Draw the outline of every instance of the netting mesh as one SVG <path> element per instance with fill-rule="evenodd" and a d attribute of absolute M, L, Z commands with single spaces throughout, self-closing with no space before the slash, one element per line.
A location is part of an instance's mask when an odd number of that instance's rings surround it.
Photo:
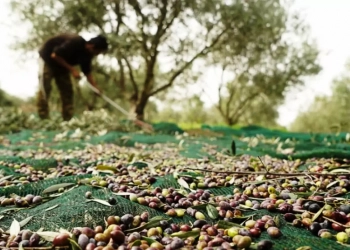
<path fill-rule="evenodd" d="M 26 194 L 39 195 L 47 200 L 47 195 L 42 192 L 53 185 L 63 183 L 74 183 L 69 191 L 31 208 L 18 209 L 14 206 L 0 206 L 1 224 L 3 228 L 8 228 L 14 218 L 20 221 L 32 216 L 25 228 L 36 230 L 43 228 L 47 230 L 70 229 L 77 226 L 84 226 L 93 227 L 104 224 L 104 219 L 111 215 L 140 214 L 145 211 L 149 212 L 151 217 L 160 215 L 167 217 L 161 209 L 157 210 L 131 201 L 125 196 L 115 195 L 109 188 L 100 188 L 84 185 L 79 182 L 94 175 L 88 169 L 97 165 L 113 163 L 120 161 L 128 162 L 142 169 L 142 165 L 137 164 L 138 160 L 146 161 L 157 157 L 156 151 L 160 149 L 169 151 L 163 155 L 159 155 L 159 162 L 167 161 L 168 165 L 173 165 L 175 170 L 177 164 L 181 164 L 181 157 L 197 159 L 214 159 L 219 153 L 230 155 L 232 139 L 236 142 L 237 154 L 248 154 L 254 156 L 268 155 L 283 159 L 307 159 L 313 157 L 334 158 L 348 158 L 350 154 L 350 144 L 347 143 L 347 134 L 331 135 L 316 135 L 287 133 L 256 127 L 252 127 L 236 130 L 219 127 L 202 126 L 202 128 L 223 135 L 214 137 L 204 131 L 205 136 L 183 134 L 184 131 L 173 124 L 159 124 L 155 126 L 157 134 L 151 135 L 136 133 L 111 132 L 98 136 L 91 136 L 83 133 L 75 138 L 69 137 L 74 131 L 64 136 L 57 136 L 58 132 L 41 132 L 25 131 L 5 136 L 0 149 L 0 197 L 9 197 L 14 194 L 25 197 Z M 313 249 L 345 249 L 331 240 L 316 237 L 306 230 L 297 228 L 287 224 L 281 218 L 283 237 L 275 241 L 275 249 L 295 249 L 301 246 L 309 246 Z M 156 179 L 156 182 L 147 188 L 151 190 L 156 187 L 165 188 L 182 188 L 170 172 Z M 108 206 L 95 202 L 88 202 L 84 195 L 88 191 L 92 192 L 92 196 L 105 201 L 112 197 L 116 198 L 116 205 Z M 208 188 L 215 195 L 229 195 L 233 193 L 234 185 L 226 187 Z M 277 213 L 270 213 L 265 210 L 245 211 L 244 215 L 253 215 L 257 218 L 265 214 L 277 215 Z M 194 218 L 186 214 L 183 218 L 172 218 L 175 223 L 194 222 Z M 62 169 L 62 165 L 70 165 L 73 172 L 67 171 L 58 177 L 55 173 L 58 168 Z M 28 174 L 20 170 L 29 169 L 38 176 L 37 181 L 27 180 Z M 97 144 L 113 144 L 122 146 L 117 149 L 113 147 L 99 149 Z M 13 176 L 12 184 L 6 185 L 7 179 L 1 179 L 9 175 Z M 214 222 L 208 215 L 205 209 L 200 209 L 208 220 Z M 282 153 L 287 148 L 293 148 L 292 154 Z M 266 232 L 262 232 L 261 239 L 270 239 Z M 90 151 L 94 151 L 93 157 L 87 157 Z M 305 163 L 299 170 L 307 168 Z M 167 142 L 167 149 L 161 146 Z M 144 171 L 151 171 L 148 167 Z M 43 174 L 46 178 L 39 178 Z"/>

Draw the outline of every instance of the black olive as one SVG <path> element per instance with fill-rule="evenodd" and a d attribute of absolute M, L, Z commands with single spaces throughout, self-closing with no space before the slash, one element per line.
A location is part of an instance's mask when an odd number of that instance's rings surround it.
<path fill-rule="evenodd" d="M 193 223 L 193 227 L 201 228 L 203 226 L 209 223 L 205 220 L 197 220 Z"/>
<path fill-rule="evenodd" d="M 304 210 L 308 210 L 310 205 L 314 203 L 310 201 L 308 201 L 304 203 L 302 207 Z"/>
<path fill-rule="evenodd" d="M 110 197 L 109 196 L 108 201 L 111 205 L 115 205 L 116 203 L 116 199 L 114 197 Z"/>
<path fill-rule="evenodd" d="M 163 230 L 170 226 L 169 222 L 165 220 L 163 220 L 159 222 L 160 226 Z"/>
<path fill-rule="evenodd" d="M 273 247 L 274 243 L 271 241 L 267 240 L 263 240 L 259 242 L 257 246 L 257 249 L 260 250 L 271 250 Z"/>
<path fill-rule="evenodd" d="M 324 222 L 320 223 L 320 224 L 323 230 L 324 229 L 330 229 L 332 225 L 332 223 L 330 221 L 326 220 Z"/>
<path fill-rule="evenodd" d="M 343 213 L 348 214 L 350 213 L 350 205 L 348 204 L 343 204 L 337 209 L 341 212 L 345 212 Z"/>
<path fill-rule="evenodd" d="M 308 209 L 308 211 L 315 213 L 316 213 L 322 208 L 316 203 L 314 203 L 310 205 Z"/>
<path fill-rule="evenodd" d="M 316 222 L 314 222 L 309 226 L 309 230 L 312 234 L 317 235 L 318 235 L 318 232 L 322 229 L 320 223 Z"/>

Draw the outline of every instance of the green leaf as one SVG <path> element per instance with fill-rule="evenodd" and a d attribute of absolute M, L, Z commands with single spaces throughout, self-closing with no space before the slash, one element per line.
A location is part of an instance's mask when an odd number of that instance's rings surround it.
<path fill-rule="evenodd" d="M 179 178 L 177 181 L 181 186 L 185 188 L 190 189 L 189 185 L 188 184 L 183 178 Z"/>
<path fill-rule="evenodd" d="M 191 206 L 191 208 L 196 209 L 206 209 L 207 205 L 207 203 L 203 203 L 205 204 L 195 205 L 197 206 Z"/>
<path fill-rule="evenodd" d="M 57 232 L 43 231 L 41 232 L 36 232 L 37 234 L 45 240 L 49 242 L 53 242 L 54 238 L 61 233 Z"/>
<path fill-rule="evenodd" d="M 24 227 L 33 217 L 34 216 L 31 216 L 25 219 L 20 222 L 19 221 L 20 227 Z"/>
<path fill-rule="evenodd" d="M 178 237 L 184 239 L 185 239 L 189 237 L 196 237 L 200 235 L 200 232 L 198 231 L 193 231 L 183 232 L 179 231 L 181 232 L 176 232 L 171 234 L 170 236 L 173 237 Z"/>
<path fill-rule="evenodd" d="M 274 221 L 277 227 L 280 227 L 280 219 L 278 215 L 273 217 L 273 221 Z"/>
<path fill-rule="evenodd" d="M 104 205 L 112 207 L 112 205 L 107 202 L 107 201 L 95 198 L 96 199 L 90 199 L 85 202 L 97 202 Z"/>
<path fill-rule="evenodd" d="M 156 217 L 151 217 L 153 218 L 149 219 L 149 223 L 151 221 L 156 221 L 167 220 L 171 220 L 171 219 L 161 216 L 154 216 Z"/>
<path fill-rule="evenodd" d="M 217 219 L 219 215 L 218 211 L 217 211 L 216 207 L 212 206 L 214 205 L 208 204 L 207 203 L 206 210 L 208 214 L 211 219 Z"/>
<path fill-rule="evenodd" d="M 69 241 L 72 248 L 72 250 L 83 250 L 81 248 L 75 240 L 71 238 L 68 238 Z"/>
<path fill-rule="evenodd" d="M 256 210 L 254 211 L 259 210 L 254 208 L 241 204 L 240 203 L 239 207 L 247 209 Z"/>
<path fill-rule="evenodd" d="M 42 192 L 43 194 L 57 191 L 61 188 L 65 188 L 66 187 L 75 185 L 75 183 L 60 183 L 62 184 L 57 184 L 49 187 L 49 188 L 46 189 Z"/>
<path fill-rule="evenodd" d="M 141 240 L 138 240 L 134 241 L 131 245 L 131 247 L 136 246 L 140 246 L 141 244 Z"/>
<path fill-rule="evenodd" d="M 118 170 L 114 167 L 103 165 L 98 165 L 97 167 L 96 165 L 96 170 L 100 171 L 98 172 L 112 173 L 114 174 L 118 172 Z"/>
<path fill-rule="evenodd" d="M 45 212 L 46 210 L 46 212 L 54 209 L 58 207 L 60 204 L 57 204 L 44 210 Z"/>
<path fill-rule="evenodd" d="M 142 238 L 140 239 L 147 241 L 148 245 L 150 245 L 155 242 L 157 242 L 157 241 L 152 239 L 152 238 L 142 236 Z"/>
<path fill-rule="evenodd" d="M 139 227 L 126 230 L 125 229 L 125 233 L 130 233 L 140 231 L 144 229 L 146 229 L 159 226 L 160 225 L 160 221 L 164 220 L 164 218 L 159 216 L 158 218 L 155 217 L 149 221 L 149 222 L 144 225 Z"/>
<path fill-rule="evenodd" d="M 19 245 L 19 250 L 24 250 L 23 245 L 22 247 L 23 241 L 21 241 Z"/>
<path fill-rule="evenodd" d="M 288 193 L 288 194 L 290 198 L 290 199 L 297 200 L 298 198 L 298 196 L 296 194 L 292 193 Z"/>
<path fill-rule="evenodd" d="M 235 223 L 222 220 L 219 220 L 218 223 L 218 228 L 228 229 L 232 227 L 244 228 L 244 226 Z"/>
<path fill-rule="evenodd" d="M 324 206 L 315 214 L 314 214 L 311 220 L 312 220 L 312 222 L 316 220 L 322 213 L 325 208 L 325 206 Z"/>

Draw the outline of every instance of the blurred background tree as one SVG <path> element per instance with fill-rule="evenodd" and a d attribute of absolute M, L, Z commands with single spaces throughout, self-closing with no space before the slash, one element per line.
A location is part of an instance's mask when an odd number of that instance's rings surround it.
<path fill-rule="evenodd" d="M 111 45 L 108 55 L 101 56 L 95 64 L 97 81 L 109 97 L 127 109 L 137 114 L 140 119 L 184 121 L 194 123 L 258 124 L 264 126 L 276 126 L 277 108 L 284 100 L 285 93 L 293 87 L 302 85 L 305 77 L 317 74 L 320 70 L 317 46 L 310 40 L 308 27 L 300 18 L 298 14 L 291 11 L 289 1 L 270 0 L 260 1 L 232 1 L 216 0 L 210 1 L 188 0 L 180 1 L 158 0 L 133 1 L 113 0 L 105 1 L 71 0 L 29 0 L 24 2 L 19 0 L 11 0 L 13 13 L 19 15 L 19 21 L 30 25 L 31 31 L 24 40 L 18 40 L 13 48 L 29 55 L 36 52 L 42 43 L 51 36 L 65 32 L 78 33 L 87 37 L 102 33 L 108 37 Z M 198 83 L 208 66 L 215 67 L 234 76 L 228 80 L 212 83 L 220 89 L 219 102 L 210 107 L 205 107 L 200 93 L 181 101 L 182 96 L 177 94 L 178 89 L 186 89 L 192 84 Z M 81 94 L 76 93 L 76 112 L 80 114 L 83 110 L 104 108 L 112 111 L 111 106 L 98 98 L 82 83 Z M 52 107 L 56 110 L 60 109 L 58 92 L 52 94 Z"/>
<path fill-rule="evenodd" d="M 345 67 L 344 73 L 333 81 L 331 95 L 327 96 L 318 96 L 306 111 L 300 113 L 291 126 L 291 130 L 299 132 L 301 131 L 314 132 L 349 132 L 350 130 L 350 81 L 350 59 Z"/>

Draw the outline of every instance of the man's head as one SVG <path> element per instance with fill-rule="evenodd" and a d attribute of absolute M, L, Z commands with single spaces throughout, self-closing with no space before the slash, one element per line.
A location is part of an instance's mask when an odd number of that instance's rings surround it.
<path fill-rule="evenodd" d="M 96 56 L 100 54 L 105 53 L 108 49 L 108 44 L 107 40 L 104 36 L 100 35 L 98 36 L 93 38 L 88 41 L 87 42 L 86 47 L 90 53 Z"/>

